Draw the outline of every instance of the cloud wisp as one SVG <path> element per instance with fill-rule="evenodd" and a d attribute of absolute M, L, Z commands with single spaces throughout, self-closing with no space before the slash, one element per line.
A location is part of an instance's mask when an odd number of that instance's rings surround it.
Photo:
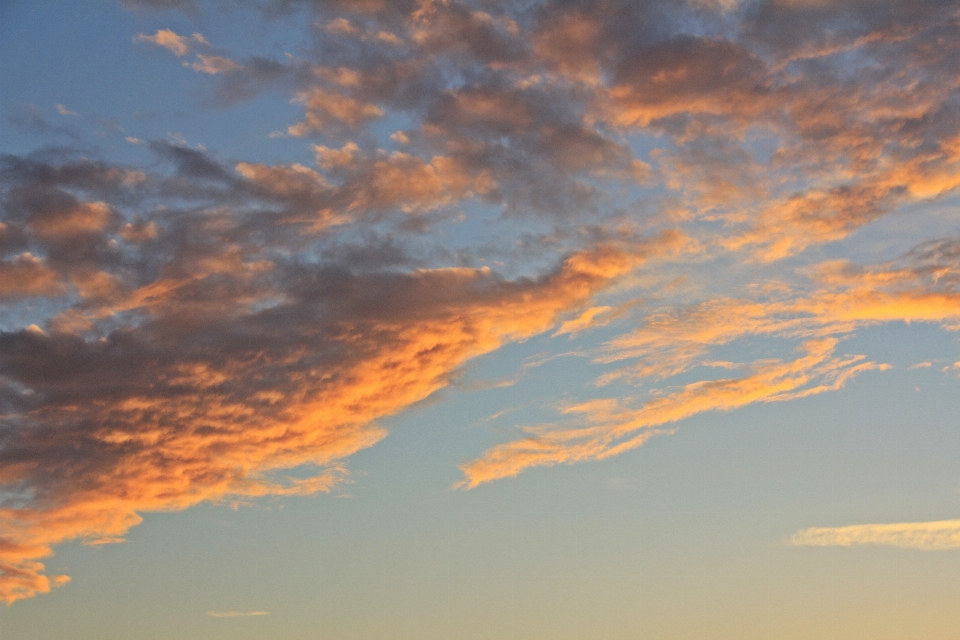
<path fill-rule="evenodd" d="M 472 488 L 486 482 L 512 476 L 529 467 L 603 459 L 642 445 L 651 437 L 673 431 L 665 426 L 705 411 L 727 411 L 757 402 L 777 402 L 839 389 L 850 379 L 863 371 L 885 368 L 885 365 L 862 361 L 864 356 L 832 357 L 837 341 L 828 339 L 804 342 L 802 356 L 791 362 L 758 362 L 746 377 L 695 382 L 647 402 L 638 409 L 623 408 L 616 400 L 597 400 L 563 408 L 563 413 L 583 416 L 588 426 L 571 428 L 546 426 L 524 428 L 529 437 L 493 447 L 479 459 L 462 466 L 465 478 L 458 486 Z"/>
<path fill-rule="evenodd" d="M 629 363 L 600 378 L 602 385 L 620 377 L 635 381 L 655 381 L 688 372 L 698 367 L 715 367 L 711 353 L 729 343 L 760 337 L 799 341 L 800 357 L 790 361 L 763 359 L 749 364 L 719 363 L 748 372 L 742 377 L 704 380 L 661 391 L 637 409 L 626 408 L 614 398 L 561 408 L 563 414 L 582 417 L 587 425 L 574 427 L 548 425 L 524 428 L 525 438 L 491 448 L 481 458 L 462 466 L 466 479 L 459 485 L 468 488 L 493 480 L 513 476 L 528 467 L 606 458 L 642 444 L 651 436 L 665 432 L 663 427 L 704 411 L 726 411 L 753 403 L 790 400 L 842 388 L 852 378 L 866 371 L 887 369 L 890 365 L 867 361 L 863 355 L 834 356 L 841 339 L 866 326 L 892 322 L 931 322 L 953 331 L 960 328 L 958 241 L 942 241 L 918 247 L 897 261 L 871 267 L 855 267 L 842 261 L 819 264 L 800 292 L 788 287 L 786 283 L 769 283 L 775 293 L 764 291 L 759 298 L 721 298 L 649 313 L 638 329 L 607 342 L 596 359 L 605 363 Z"/>
<path fill-rule="evenodd" d="M 219 618 L 252 617 L 266 616 L 272 613 L 268 611 L 233 611 L 219 612 L 209 611 L 205 614 L 210 617 Z"/>
<path fill-rule="evenodd" d="M 854 525 L 829 528 L 810 528 L 799 531 L 788 538 L 787 543 L 793 546 L 848 547 L 863 545 L 886 546 L 932 551 L 956 549 L 960 547 L 960 520 L 946 520 L 942 521 Z"/>

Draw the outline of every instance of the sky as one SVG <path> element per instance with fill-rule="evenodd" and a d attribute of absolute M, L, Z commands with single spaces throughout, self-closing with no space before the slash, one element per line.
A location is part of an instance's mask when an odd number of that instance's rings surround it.
<path fill-rule="evenodd" d="M 3 640 L 466 639 L 954 639 L 960 634 L 960 339 L 960 9 L 955 2 L 872 0 L 97 0 L 50 2 L 0 1 L 0 557 L 0 636 Z"/>

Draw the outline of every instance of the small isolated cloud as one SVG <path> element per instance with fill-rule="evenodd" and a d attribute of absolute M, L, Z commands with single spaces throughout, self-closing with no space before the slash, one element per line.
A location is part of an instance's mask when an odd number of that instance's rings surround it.
<path fill-rule="evenodd" d="M 342 34 L 349 34 L 351 35 L 359 33 L 358 29 L 346 19 L 341 17 L 331 21 L 325 25 L 325 29 L 333 33 Z"/>
<path fill-rule="evenodd" d="M 960 520 L 947 520 L 943 521 L 855 525 L 831 528 L 808 528 L 793 534 L 787 541 L 790 546 L 838 546 L 873 545 L 890 546 L 923 550 L 944 550 L 960 548 Z"/>
<path fill-rule="evenodd" d="M 208 611 L 206 615 L 217 618 L 247 617 L 271 615 L 271 612 L 267 611 L 250 611 L 244 612 L 234 611 L 220 612 Z"/>
<path fill-rule="evenodd" d="M 196 33 L 191 36 L 181 36 L 168 29 L 160 29 L 154 35 L 140 34 L 134 38 L 134 42 L 148 42 L 167 49 L 179 57 L 186 55 L 194 44 L 207 44 L 207 41 L 202 34 Z"/>
<path fill-rule="evenodd" d="M 928 368 L 932 367 L 932 363 L 930 362 L 920 362 L 908 367 L 908 370 L 913 370 L 923 368 Z"/>
<path fill-rule="evenodd" d="M 73 111 L 61 104 L 57 104 L 56 109 L 59 114 L 66 116 L 81 116 L 78 112 Z"/>
<path fill-rule="evenodd" d="M 242 67 L 237 63 L 230 59 L 219 56 L 198 54 L 197 56 L 198 62 L 190 63 L 184 62 L 183 64 L 195 71 L 212 75 L 227 73 L 240 70 Z"/>

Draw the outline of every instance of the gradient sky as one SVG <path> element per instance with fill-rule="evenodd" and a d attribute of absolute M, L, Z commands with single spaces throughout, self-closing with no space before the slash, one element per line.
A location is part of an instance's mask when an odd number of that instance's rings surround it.
<path fill-rule="evenodd" d="M 960 7 L 938 0 L 595 0 L 111 0 L 47 2 L 5 1 L 0 6 L 0 595 L 2 640 L 487 639 L 954 639 L 960 635 L 960 205 Z"/>

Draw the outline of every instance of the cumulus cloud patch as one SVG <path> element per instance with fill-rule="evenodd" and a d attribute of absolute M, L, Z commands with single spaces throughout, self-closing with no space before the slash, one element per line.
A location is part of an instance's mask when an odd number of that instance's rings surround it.
<path fill-rule="evenodd" d="M 137 42 L 148 42 L 168 50 L 172 53 L 180 57 L 187 55 L 195 44 L 208 44 L 206 39 L 201 33 L 196 33 L 191 36 L 182 36 L 169 29 L 159 29 L 154 35 L 140 34 L 133 39 Z"/>

